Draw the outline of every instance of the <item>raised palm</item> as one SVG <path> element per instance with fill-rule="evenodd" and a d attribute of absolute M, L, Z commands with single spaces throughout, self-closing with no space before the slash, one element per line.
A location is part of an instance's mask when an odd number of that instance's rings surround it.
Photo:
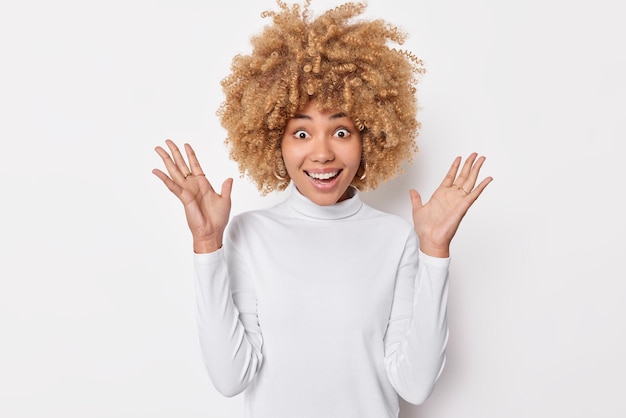
<path fill-rule="evenodd" d="M 456 233 L 461 221 L 469 209 L 493 178 L 487 177 L 476 186 L 476 181 L 486 157 L 477 157 L 477 153 L 472 153 L 466 160 L 460 172 L 461 161 L 460 157 L 455 158 L 443 181 L 426 204 L 422 204 L 422 198 L 416 190 L 411 190 L 410 194 L 412 205 L 412 214 L 414 226 L 420 241 L 420 247 L 423 252 L 432 256 L 443 257 L 449 256 L 449 249 L 451 241 Z"/>
<path fill-rule="evenodd" d="M 187 163 L 179 149 L 173 141 L 167 139 L 166 143 L 172 155 L 158 145 L 155 150 L 164 162 L 168 174 L 158 169 L 152 171 L 183 204 L 188 225 L 192 234 L 195 252 L 209 252 L 214 251 L 221 247 L 223 234 L 229 219 L 231 207 L 231 199 L 232 179 L 228 178 L 223 183 L 219 195 L 214 189 L 211 184 L 206 178 L 193 149 L 188 143 L 184 145 L 186 155 L 189 163 Z"/>

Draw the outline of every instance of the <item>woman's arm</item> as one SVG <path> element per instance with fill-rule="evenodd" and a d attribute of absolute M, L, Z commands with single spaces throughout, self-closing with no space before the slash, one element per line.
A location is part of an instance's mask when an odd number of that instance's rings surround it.
<path fill-rule="evenodd" d="M 173 141 L 165 141 L 172 155 L 160 146 L 155 149 L 163 161 L 168 174 L 158 169 L 152 171 L 182 203 L 193 242 L 197 297 L 197 318 L 202 354 L 211 378 L 217 390 L 228 397 L 237 394 L 245 389 L 261 365 L 261 336 L 256 315 L 256 303 L 254 291 L 244 279 L 251 277 L 239 270 L 245 266 L 245 260 L 232 264 L 232 268 L 228 267 L 224 256 L 223 241 L 230 214 L 232 179 L 228 179 L 222 184 L 221 193 L 216 192 L 206 177 L 192 147 L 188 143 L 184 146 L 188 164 Z M 227 246 L 236 254 L 236 242 Z"/>
<path fill-rule="evenodd" d="M 230 274 L 224 251 L 231 246 L 226 243 L 225 248 L 209 254 L 194 254 L 194 261 L 196 280 L 197 315 L 200 345 L 204 361 L 212 381 L 217 390 L 225 396 L 233 396 L 243 391 L 253 379 L 262 365 L 262 337 L 256 311 L 256 294 L 248 275 Z M 245 268 L 245 259 L 238 263 L 240 270 Z"/>
<path fill-rule="evenodd" d="M 413 235 L 408 239 L 398 271 L 391 316 L 385 340 L 385 364 L 388 376 L 396 391 L 407 401 L 416 404 L 423 402 L 430 394 L 445 365 L 445 349 L 448 337 L 447 314 L 448 272 L 451 241 L 466 213 L 492 179 L 488 177 L 477 184 L 477 179 L 485 159 L 472 152 L 461 168 L 461 157 L 455 158 L 442 182 L 429 201 L 424 205 L 417 190 L 410 190 L 414 229 L 417 236 Z"/>
<path fill-rule="evenodd" d="M 398 271 L 391 314 L 385 340 L 385 366 L 389 380 L 400 396 L 408 402 L 418 405 L 427 399 L 442 371 L 445 363 L 445 350 L 448 336 L 447 315 L 448 271 L 449 258 L 433 258 L 419 251 L 415 234 L 411 234 L 407 242 Z"/>

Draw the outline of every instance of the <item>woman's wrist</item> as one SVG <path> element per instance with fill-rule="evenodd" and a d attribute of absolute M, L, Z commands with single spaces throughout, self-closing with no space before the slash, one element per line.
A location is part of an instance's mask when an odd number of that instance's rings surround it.
<path fill-rule="evenodd" d="M 219 250 L 222 246 L 222 240 L 212 239 L 202 239 L 198 240 L 194 239 L 193 242 L 193 249 L 194 253 L 202 254 L 205 253 L 210 253 Z"/>
<path fill-rule="evenodd" d="M 450 254 L 449 246 L 440 247 L 426 243 L 420 243 L 420 251 L 425 254 L 432 257 L 443 258 L 449 258 Z"/>

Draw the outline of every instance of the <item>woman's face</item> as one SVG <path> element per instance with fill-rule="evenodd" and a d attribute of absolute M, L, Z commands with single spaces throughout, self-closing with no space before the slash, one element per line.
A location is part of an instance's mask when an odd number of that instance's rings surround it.
<path fill-rule="evenodd" d="M 319 205 L 331 205 L 348 198 L 348 189 L 360 166 L 362 147 L 360 134 L 350 118 L 339 112 L 328 112 L 320 113 L 315 107 L 313 100 L 303 109 L 287 122 L 286 128 L 281 141 L 282 154 L 287 172 L 299 191 L 310 200 Z"/>

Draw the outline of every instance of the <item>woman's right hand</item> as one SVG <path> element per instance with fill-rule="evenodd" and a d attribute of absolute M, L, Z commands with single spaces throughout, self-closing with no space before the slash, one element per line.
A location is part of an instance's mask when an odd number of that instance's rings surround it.
<path fill-rule="evenodd" d="M 223 182 L 220 194 L 216 193 L 204 174 L 193 149 L 188 143 L 184 147 L 190 167 L 185 161 L 179 149 L 173 141 L 165 140 L 172 156 L 161 146 L 157 146 L 155 150 L 163 161 L 169 175 L 158 169 L 152 171 L 183 204 L 188 225 L 192 234 L 194 253 L 206 253 L 215 251 L 222 247 L 223 234 L 229 219 L 231 204 L 230 198 L 233 179 L 229 178 Z"/>

